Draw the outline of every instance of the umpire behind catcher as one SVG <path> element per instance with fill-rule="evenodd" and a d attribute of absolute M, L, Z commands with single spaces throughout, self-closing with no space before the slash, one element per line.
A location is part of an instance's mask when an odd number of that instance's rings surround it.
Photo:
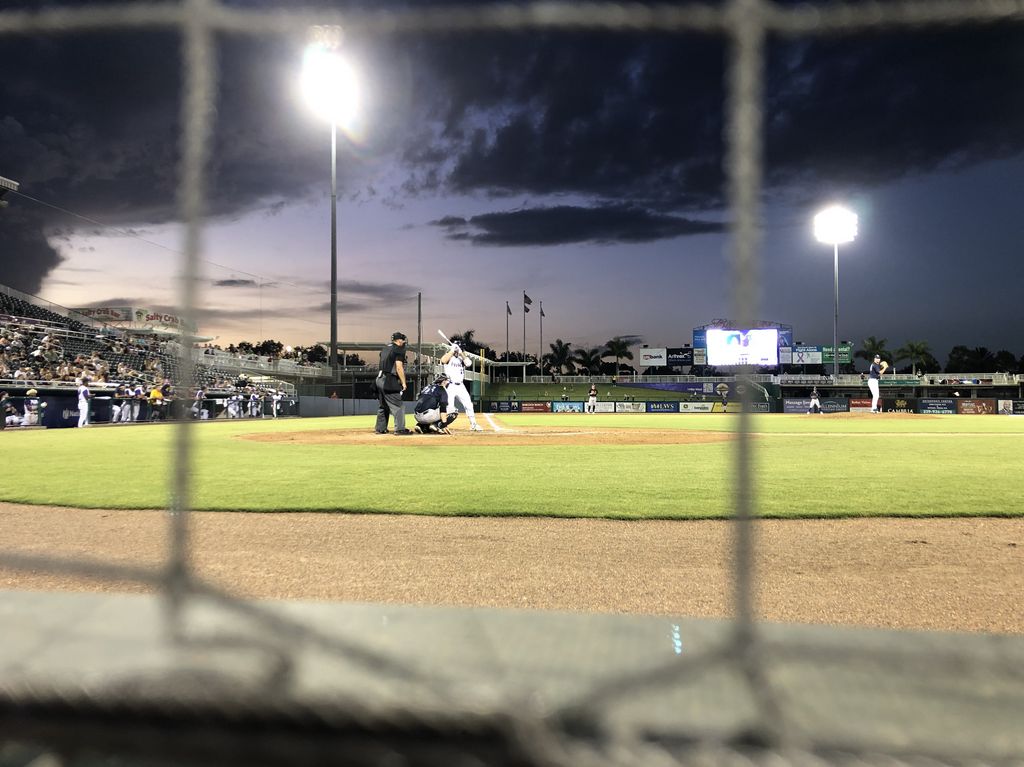
<path fill-rule="evenodd" d="M 402 396 L 407 386 L 404 367 L 406 359 L 405 343 L 407 338 L 404 333 L 397 331 L 392 334 L 391 343 L 381 350 L 379 371 L 375 384 L 378 394 L 379 405 L 375 428 L 377 434 L 386 434 L 388 430 L 388 418 L 393 416 L 396 435 L 408 435 L 412 432 L 405 428 L 404 413 Z"/>

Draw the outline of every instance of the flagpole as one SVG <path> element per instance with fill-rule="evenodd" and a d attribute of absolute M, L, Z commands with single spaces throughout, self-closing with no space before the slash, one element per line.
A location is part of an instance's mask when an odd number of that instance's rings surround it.
<path fill-rule="evenodd" d="M 539 300 L 539 348 L 538 363 L 540 375 L 543 376 L 543 365 L 542 361 L 543 357 L 543 320 L 544 316 L 543 307 L 543 302 Z"/>
<path fill-rule="evenodd" d="M 504 368 L 505 376 L 505 382 L 507 383 L 509 377 L 508 375 L 509 369 L 506 364 L 511 360 L 509 360 L 509 318 L 511 315 L 511 311 L 508 303 L 506 300 L 506 342 L 505 359 L 506 367 Z"/>
<path fill-rule="evenodd" d="M 526 299 L 527 295 L 524 289 L 523 294 L 523 382 L 525 385 L 526 379 L 526 317 L 527 310 Z"/>

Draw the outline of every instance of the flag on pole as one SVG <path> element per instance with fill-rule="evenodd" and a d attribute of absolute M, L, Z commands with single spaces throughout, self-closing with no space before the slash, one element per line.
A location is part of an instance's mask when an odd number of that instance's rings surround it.
<path fill-rule="evenodd" d="M 542 302 L 540 305 L 540 315 L 541 317 L 545 317 L 546 316 L 544 312 Z"/>
<path fill-rule="evenodd" d="M 508 302 L 506 302 L 507 315 L 512 315 L 512 312 Z"/>
<path fill-rule="evenodd" d="M 528 307 L 532 303 L 532 299 L 524 292 L 523 294 L 524 306 L 524 312 L 528 312 L 530 311 Z"/>

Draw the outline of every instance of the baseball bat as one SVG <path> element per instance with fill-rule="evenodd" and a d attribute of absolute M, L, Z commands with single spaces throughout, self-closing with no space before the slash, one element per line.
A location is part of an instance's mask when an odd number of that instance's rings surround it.
<path fill-rule="evenodd" d="M 463 349 L 463 353 L 472 358 L 479 360 L 486 361 L 486 359 L 476 354 L 467 351 Z M 438 334 L 450 347 L 454 344 L 450 340 L 444 333 L 444 332 L 438 329 Z"/>

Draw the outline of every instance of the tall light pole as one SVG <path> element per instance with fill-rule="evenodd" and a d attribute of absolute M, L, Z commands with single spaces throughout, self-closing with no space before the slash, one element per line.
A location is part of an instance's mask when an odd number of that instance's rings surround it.
<path fill-rule="evenodd" d="M 331 125 L 331 310 L 329 362 L 332 372 L 332 381 L 338 381 L 337 279 L 337 129 L 350 127 L 355 117 L 358 100 L 358 87 L 352 67 L 335 51 L 340 41 L 340 29 L 332 36 L 319 34 L 320 39 L 307 47 L 304 56 L 301 85 L 306 101 L 319 116 L 329 121 Z"/>
<path fill-rule="evenodd" d="M 858 234 L 858 218 L 856 214 L 842 206 L 834 205 L 819 212 L 814 218 L 814 233 L 817 240 L 824 244 L 832 244 L 834 251 L 834 291 L 835 301 L 833 351 L 833 374 L 837 379 L 839 359 L 838 338 L 839 291 L 838 245 L 852 242 Z"/>

